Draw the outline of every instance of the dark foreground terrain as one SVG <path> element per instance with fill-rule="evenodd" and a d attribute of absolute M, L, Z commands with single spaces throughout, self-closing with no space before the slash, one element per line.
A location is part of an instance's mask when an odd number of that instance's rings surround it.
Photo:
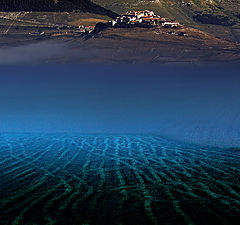
<path fill-rule="evenodd" d="M 239 224 L 240 208 L 240 185 L 239 181 L 240 163 L 240 152 L 236 149 L 225 149 L 184 144 L 152 135 L 143 136 L 139 135 L 73 135 L 53 134 L 49 135 L 33 134 L 1 134 L 0 139 L 0 225 L 60 224 L 64 225 L 83 224 L 127 224 L 131 225 L 164 224 L 197 224 L 202 225 L 217 224 L 221 225 Z"/>

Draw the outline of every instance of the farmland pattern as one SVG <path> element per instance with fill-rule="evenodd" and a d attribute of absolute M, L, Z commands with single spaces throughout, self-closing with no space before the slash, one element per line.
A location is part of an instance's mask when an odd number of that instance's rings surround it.
<path fill-rule="evenodd" d="M 154 135 L 103 135 L 27 134 L 0 134 L 0 225 L 92 225 L 98 224 L 123 225 L 136 225 L 159 224 L 164 225 L 201 224 L 205 225 L 214 224 L 222 225 L 239 224 L 240 208 L 240 149 L 224 149 L 213 147 L 206 147 L 174 141 Z"/>

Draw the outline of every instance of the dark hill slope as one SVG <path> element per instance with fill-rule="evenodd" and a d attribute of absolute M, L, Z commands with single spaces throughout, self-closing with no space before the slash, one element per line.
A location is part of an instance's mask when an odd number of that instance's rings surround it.
<path fill-rule="evenodd" d="M 60 0 L 56 1 L 52 0 L 0 0 L 0 11 L 54 11 L 67 12 L 76 11 L 78 10 L 82 12 L 88 12 L 97 14 L 106 15 L 110 17 L 113 17 L 117 15 L 111 11 L 104 8 L 94 3 L 89 0 Z"/>

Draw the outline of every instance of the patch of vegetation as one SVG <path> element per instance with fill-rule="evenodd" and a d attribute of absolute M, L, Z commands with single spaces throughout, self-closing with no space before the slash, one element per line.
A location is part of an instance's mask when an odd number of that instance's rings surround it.
<path fill-rule="evenodd" d="M 226 26 L 232 26 L 236 24 L 236 21 L 232 18 L 228 16 L 220 14 L 216 14 L 209 12 L 195 12 L 195 15 L 192 17 L 196 20 L 202 23 L 206 24 L 210 24 Z"/>
<path fill-rule="evenodd" d="M 115 17 L 117 14 L 98 5 L 89 0 L 61 0 L 57 1 L 51 0 L 0 0 L 0 11 L 43 11 L 70 12 L 74 11 L 87 12 L 103 15 L 106 15 L 110 17 Z"/>

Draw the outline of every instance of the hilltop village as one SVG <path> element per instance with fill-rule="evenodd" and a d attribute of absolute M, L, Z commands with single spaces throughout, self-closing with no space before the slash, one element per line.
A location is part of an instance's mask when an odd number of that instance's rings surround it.
<path fill-rule="evenodd" d="M 161 17 L 162 16 L 156 15 L 153 11 L 147 10 L 143 10 L 145 11 L 129 11 L 122 15 L 118 16 L 113 20 L 105 24 L 107 27 L 120 28 L 131 28 L 135 27 L 154 28 L 161 28 L 159 27 L 167 28 L 171 28 L 175 29 L 184 27 L 177 21 L 173 21 L 169 19 Z M 85 34 L 89 34 L 93 32 L 94 31 L 96 31 L 94 26 L 87 26 L 81 25 L 78 27 L 79 31 L 78 32 Z M 176 33 L 172 31 L 169 33 L 173 33 L 175 34 Z M 186 34 L 181 35 L 185 37 Z"/>
<path fill-rule="evenodd" d="M 175 21 L 172 21 L 168 19 L 155 14 L 153 11 L 147 10 L 143 10 L 145 11 L 128 11 L 126 14 L 116 17 L 116 19 L 111 21 L 110 22 L 113 27 L 151 27 L 162 26 L 166 28 L 176 28 L 181 26 L 179 22 Z"/>
<path fill-rule="evenodd" d="M 179 21 L 174 21 L 167 18 L 165 18 L 155 14 L 153 11 L 147 10 L 143 10 L 145 11 L 129 11 L 124 14 L 117 17 L 113 20 L 108 22 L 108 26 L 116 28 L 131 28 L 135 27 L 154 28 L 173 28 L 171 29 L 183 28 L 183 25 L 178 22 Z M 184 36 L 188 35 L 185 32 L 181 32 L 177 33 L 173 30 L 169 30 L 167 34 L 172 34 L 180 36 Z"/>
<path fill-rule="evenodd" d="M 118 16 L 114 19 L 104 24 L 104 26 L 98 26 L 98 24 L 95 26 L 86 26 L 82 24 L 77 27 L 71 27 L 69 26 L 61 27 L 57 33 L 54 33 L 50 36 L 71 36 L 71 35 L 75 36 L 79 35 L 84 36 L 92 34 L 95 34 L 103 29 L 108 27 L 117 28 L 133 28 L 137 27 L 150 28 L 167 28 L 166 33 L 174 35 L 183 36 L 188 35 L 184 32 L 175 32 L 179 28 L 183 28 L 183 25 L 176 21 L 171 20 L 157 15 L 152 11 L 148 10 L 144 10 L 142 11 L 129 11 L 122 15 Z M 45 35 L 42 31 L 33 34 Z M 68 30 L 64 33 L 60 31 L 60 30 Z M 32 33 L 28 33 L 32 35 Z"/>
<path fill-rule="evenodd" d="M 237 44 L 190 26 L 188 27 L 176 21 L 162 17 L 149 10 L 141 11 L 130 11 L 112 18 L 109 17 L 77 12 L 0 12 L 0 48 L 20 46 L 26 46 L 31 44 L 52 43 L 60 43 L 68 46 L 73 52 L 68 57 L 62 56 L 61 59 L 56 56 L 56 61 L 60 60 L 67 61 L 71 59 L 75 59 L 75 54 L 79 54 L 76 58 L 80 62 L 124 62 L 139 63 L 152 62 L 192 62 L 194 63 L 206 61 L 235 61 L 239 62 L 239 44 Z M 38 54 L 38 47 L 35 52 Z"/>
<path fill-rule="evenodd" d="M 3 25 L 1 31 L 2 34 L 8 34 L 9 31 L 14 32 L 18 32 L 19 28 L 18 23 L 30 24 L 23 26 L 23 32 L 30 36 L 34 36 L 40 39 L 44 38 L 59 37 L 76 37 L 74 38 L 81 37 L 88 38 L 96 34 L 102 30 L 106 28 L 133 28 L 137 27 L 148 28 L 155 28 L 156 33 L 163 33 L 180 36 L 186 36 L 187 34 L 182 31 L 183 26 L 178 21 L 174 21 L 157 15 L 152 11 L 148 10 L 144 10 L 142 11 L 129 11 L 122 15 L 117 16 L 116 18 L 110 21 L 106 22 L 100 22 L 95 25 L 96 26 L 83 24 L 74 26 L 68 25 L 63 25 L 47 22 L 49 23 L 43 23 L 34 19 L 30 20 L 25 18 L 30 12 L 11 13 L 3 12 L 0 13 L 0 18 L 6 21 L 10 21 L 8 25 Z M 160 29 L 165 28 L 167 29 Z"/>

